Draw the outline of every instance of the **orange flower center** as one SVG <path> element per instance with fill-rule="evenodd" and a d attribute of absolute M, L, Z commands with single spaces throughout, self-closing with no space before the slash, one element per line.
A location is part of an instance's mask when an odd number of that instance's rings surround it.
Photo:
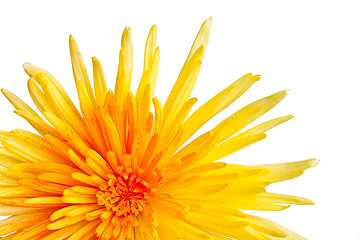
<path fill-rule="evenodd" d="M 112 210 L 117 216 L 121 216 L 129 221 L 142 212 L 147 208 L 151 198 L 154 194 L 151 189 L 156 185 L 150 181 L 145 179 L 146 175 L 144 174 L 144 170 L 137 168 L 134 169 L 130 168 L 125 169 L 120 166 L 118 175 L 108 174 L 109 179 L 106 185 L 102 185 L 96 195 L 97 199 L 99 205 L 105 206 L 106 210 Z"/>

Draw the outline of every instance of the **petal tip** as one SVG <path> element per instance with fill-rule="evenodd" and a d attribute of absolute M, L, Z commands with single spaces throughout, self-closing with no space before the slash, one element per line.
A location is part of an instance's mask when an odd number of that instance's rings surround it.
<path fill-rule="evenodd" d="M 69 40 L 70 48 L 72 48 L 77 47 L 77 44 L 75 38 L 71 35 L 69 35 Z"/>
<path fill-rule="evenodd" d="M 214 19 L 210 16 L 205 22 L 210 26 L 213 20 Z"/>
<path fill-rule="evenodd" d="M 253 81 L 257 81 L 261 79 L 261 75 L 260 74 L 256 74 L 258 75 L 255 75 L 252 77 Z"/>
<path fill-rule="evenodd" d="M 24 64 L 22 65 L 24 69 L 27 69 L 31 67 L 32 65 L 32 64 L 28 62 L 24 62 L 26 63 L 22 63 Z"/>
<path fill-rule="evenodd" d="M 310 167 L 316 167 L 320 162 L 320 160 L 318 159 L 313 159 L 311 160 L 310 161 Z"/>

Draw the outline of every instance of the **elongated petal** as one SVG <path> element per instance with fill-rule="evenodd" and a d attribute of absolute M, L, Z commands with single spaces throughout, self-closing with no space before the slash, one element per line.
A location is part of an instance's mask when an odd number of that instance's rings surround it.
<path fill-rule="evenodd" d="M 214 116 L 220 112 L 232 103 L 250 88 L 256 81 L 260 79 L 259 75 L 253 76 L 252 74 L 248 74 L 241 78 L 219 93 L 207 102 L 197 110 L 184 122 L 183 126 L 185 130 L 183 137 L 182 142 L 184 142 L 193 134 L 204 124 Z"/>

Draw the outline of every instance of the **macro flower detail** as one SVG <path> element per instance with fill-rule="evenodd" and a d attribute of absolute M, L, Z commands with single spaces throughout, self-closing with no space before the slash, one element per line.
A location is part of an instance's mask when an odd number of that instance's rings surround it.
<path fill-rule="evenodd" d="M 200 70 L 209 38 L 211 18 L 203 23 L 177 80 L 164 105 L 153 95 L 159 69 L 160 51 L 156 43 L 157 28 L 153 25 L 146 40 L 143 74 L 136 92 L 130 90 L 134 59 L 130 28 L 125 28 L 122 36 L 118 70 L 114 91 L 108 90 L 100 62 L 93 57 L 93 87 L 90 81 L 75 40 L 70 35 L 70 54 L 80 107 L 80 112 L 58 81 L 48 72 L 27 62 L 23 66 L 29 76 L 28 89 L 32 99 L 43 117 L 11 92 L 1 89 L 4 95 L 16 109 L 15 113 L 31 124 L 38 134 L 23 130 L 0 131 L 0 215 L 9 217 L 0 221 L 0 235 L 6 240 L 52 240 L 56 239 L 81 240 L 140 240 L 207 239 L 276 240 L 280 239 L 299 240 L 304 238 L 271 221 L 248 214 L 245 210 L 275 211 L 284 210 L 292 204 L 305 205 L 314 203 L 310 200 L 300 197 L 267 192 L 265 188 L 270 184 L 298 177 L 308 168 L 316 166 L 319 160 L 313 159 L 297 162 L 252 166 L 224 163 L 221 159 L 249 145 L 264 140 L 266 131 L 292 118 L 292 115 L 276 118 L 245 130 L 248 125 L 278 104 L 286 96 L 286 91 L 279 92 L 249 104 L 221 122 L 213 129 L 190 139 L 206 122 L 231 104 L 260 79 L 259 75 L 248 74 L 240 78 L 190 114 L 197 99 L 190 97 Z"/>

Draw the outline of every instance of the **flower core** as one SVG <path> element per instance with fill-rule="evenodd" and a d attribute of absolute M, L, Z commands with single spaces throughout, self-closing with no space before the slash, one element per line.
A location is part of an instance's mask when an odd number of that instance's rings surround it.
<path fill-rule="evenodd" d="M 114 211 L 117 216 L 123 216 L 127 219 L 131 220 L 132 216 L 136 216 L 140 213 L 143 212 L 149 202 L 149 200 L 154 194 L 151 190 L 154 184 L 145 179 L 141 176 L 141 172 L 145 172 L 141 169 L 136 169 L 128 168 L 122 170 L 118 176 L 112 174 L 108 174 L 109 179 L 106 185 L 101 185 L 100 188 L 96 195 L 97 199 L 99 205 L 103 205 L 107 208 L 105 209 Z"/>

